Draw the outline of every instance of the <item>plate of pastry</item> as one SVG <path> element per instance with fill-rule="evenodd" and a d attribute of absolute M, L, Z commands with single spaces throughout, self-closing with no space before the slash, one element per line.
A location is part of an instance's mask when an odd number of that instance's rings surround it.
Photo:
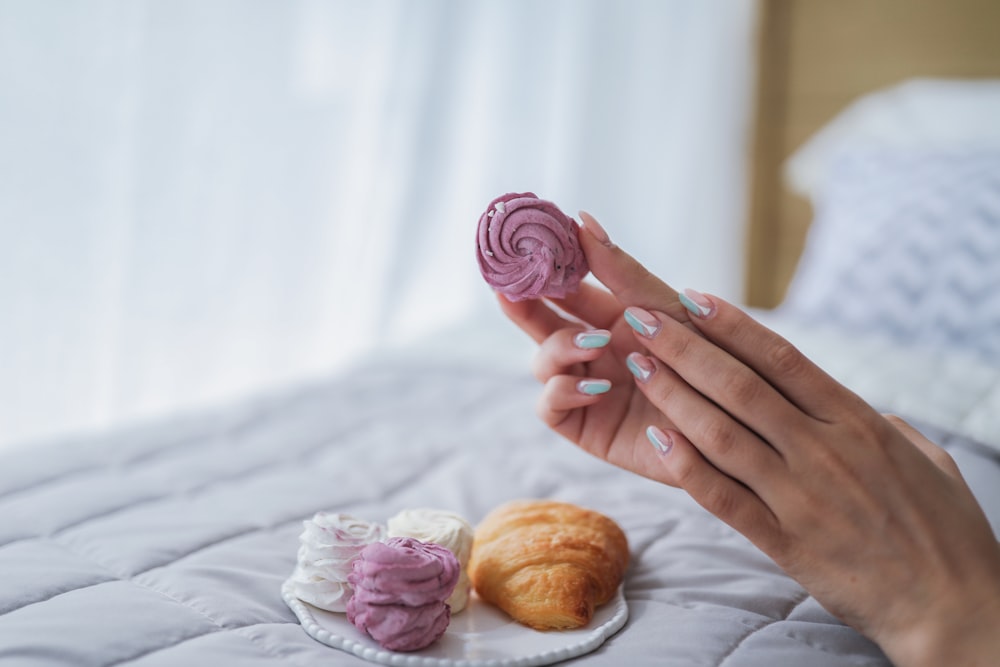
<path fill-rule="evenodd" d="M 281 590 L 285 601 L 298 618 L 305 632 L 319 642 L 375 663 L 406 667 L 530 667 L 555 663 L 592 652 L 622 628 L 628 617 L 628 610 L 622 590 L 618 590 L 612 600 L 598 608 L 587 625 L 579 629 L 552 631 L 533 630 L 515 621 L 494 605 L 484 602 L 473 592 L 464 611 L 453 616 L 443 636 L 428 647 L 415 652 L 402 653 L 387 650 L 354 626 L 345 615 L 316 608 L 296 598 L 288 582 Z"/>
<path fill-rule="evenodd" d="M 475 529 L 455 513 L 438 510 L 406 510 L 390 520 L 386 527 L 342 514 L 318 513 L 304 524 L 297 568 L 282 586 L 282 596 L 308 635 L 320 642 L 372 662 L 404 667 L 530 667 L 555 663 L 592 652 L 623 627 L 629 615 L 621 583 L 630 557 L 626 537 L 615 521 L 595 511 L 556 501 L 512 501 L 493 510 Z"/>

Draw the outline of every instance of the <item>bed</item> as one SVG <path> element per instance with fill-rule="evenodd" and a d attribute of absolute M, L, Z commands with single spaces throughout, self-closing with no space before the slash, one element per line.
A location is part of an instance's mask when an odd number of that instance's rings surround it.
<path fill-rule="evenodd" d="M 742 537 L 700 509 L 682 493 L 607 466 L 552 435 L 531 415 L 538 387 L 522 370 L 490 372 L 470 364 L 370 364 L 330 382 L 216 411 L 96 438 L 54 443 L 43 449 L 9 453 L 0 467 L 0 663 L 15 665 L 363 665 L 365 660 L 316 641 L 306 633 L 281 596 L 281 585 L 292 569 L 302 521 L 321 508 L 383 521 L 404 507 L 452 508 L 475 521 L 504 500 L 523 497 L 555 498 L 594 507 L 617 520 L 629 536 L 633 560 L 624 585 L 629 617 L 623 629 L 578 662 L 589 665 L 888 665 L 876 646 L 839 622 Z M 997 530 L 1000 522 L 1000 370 L 959 354 L 925 355 L 882 343 L 859 344 L 818 327 L 786 324 L 785 331 L 836 374 L 898 414 L 922 416 L 921 427 L 954 454 Z"/>
<path fill-rule="evenodd" d="M 632 559 L 622 590 L 628 614 L 623 626 L 573 661 L 581 665 L 888 666 L 877 646 L 837 620 L 744 538 L 705 512 L 684 493 L 631 475 L 591 458 L 547 430 L 533 415 L 539 387 L 530 376 L 522 334 L 498 321 L 489 331 L 463 332 L 393 355 L 366 360 L 328 380 L 216 409 L 96 435 L 71 438 L 0 453 L 0 663 L 20 666 L 289 665 L 368 665 L 368 659 L 313 639 L 282 595 L 282 585 L 293 569 L 302 522 L 321 509 L 382 521 L 404 508 L 432 507 L 457 511 L 474 523 L 499 504 L 514 498 L 553 498 L 592 507 L 617 520 L 629 537 Z M 911 136 L 887 138 L 884 128 L 904 109 L 996 104 L 998 82 L 906 81 L 864 97 L 782 163 L 815 215 L 782 306 L 754 312 L 878 408 L 904 416 L 951 452 L 1000 535 L 1000 262 L 1000 149 L 978 135 L 920 143 Z M 515 665 L 500 655 L 480 655 L 447 664 Z M 442 665 L 416 653 L 388 664 Z M 859 309 L 858 293 L 875 296 Z"/>

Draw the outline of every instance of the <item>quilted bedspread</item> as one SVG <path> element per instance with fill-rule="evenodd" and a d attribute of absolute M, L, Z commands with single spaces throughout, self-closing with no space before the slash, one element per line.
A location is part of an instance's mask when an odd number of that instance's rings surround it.
<path fill-rule="evenodd" d="M 836 620 L 751 544 L 677 491 L 616 469 L 586 455 L 547 430 L 533 415 L 538 386 L 521 366 L 507 372 L 430 362 L 423 364 L 370 363 L 323 383 L 219 410 L 111 433 L 16 449 L 0 455 L 0 665 L 151 666 L 158 665 L 364 665 L 368 662 L 310 639 L 280 596 L 280 588 L 293 568 L 302 520 L 319 510 L 341 511 L 381 522 L 403 508 L 434 507 L 458 511 L 475 523 L 500 502 L 519 497 L 555 498 L 595 508 L 617 520 L 628 534 L 633 557 L 624 586 L 629 622 L 597 650 L 572 662 L 589 665 L 722 665 L 726 667 L 765 665 L 888 665 L 877 646 Z M 927 412 L 912 398 L 914 363 L 904 383 L 877 379 L 876 363 L 838 366 L 839 370 L 876 397 L 928 419 L 927 430 L 951 448 L 996 526 L 1000 516 L 998 434 L 981 407 L 1000 386 L 1000 373 L 979 373 L 963 398 L 951 392 L 937 413 Z M 810 352 L 836 360 L 832 344 L 819 340 Z M 926 372 L 940 374 L 944 362 L 934 362 Z"/>

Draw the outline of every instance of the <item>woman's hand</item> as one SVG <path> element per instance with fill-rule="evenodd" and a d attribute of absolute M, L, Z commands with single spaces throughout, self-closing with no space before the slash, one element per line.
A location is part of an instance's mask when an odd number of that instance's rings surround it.
<path fill-rule="evenodd" d="M 556 308 L 541 300 L 509 301 L 498 294 L 498 301 L 505 314 L 541 346 L 534 364 L 534 374 L 545 386 L 538 404 L 538 415 L 547 425 L 588 452 L 618 466 L 665 483 L 671 480 L 646 440 L 645 429 L 649 423 L 664 423 L 662 411 L 650 402 L 633 381 L 627 365 L 628 355 L 643 349 L 622 316 L 626 304 L 634 304 L 664 312 L 681 321 L 688 321 L 688 312 L 678 301 L 676 292 L 607 240 L 607 235 L 590 215 L 581 214 L 586 224 L 580 240 L 594 274 L 613 289 L 613 293 L 583 282 L 579 292 L 551 302 Z"/>
<path fill-rule="evenodd" d="M 503 305 L 508 315 L 542 344 L 535 371 L 545 385 L 539 412 L 552 427 L 590 452 L 620 466 L 686 490 L 701 505 L 753 541 L 832 612 L 875 640 L 898 665 L 985 665 L 1000 654 L 1000 549 L 982 512 L 948 455 L 900 420 L 881 415 L 810 362 L 789 343 L 722 299 L 689 292 L 682 298 L 610 243 L 594 220 L 587 215 L 581 240 L 595 276 L 611 289 L 611 294 L 592 287 L 557 305 L 588 325 L 574 324 L 540 302 Z M 610 330 L 612 340 L 606 348 L 580 349 L 572 337 L 590 325 Z M 580 379 L 608 379 L 612 386 L 606 394 L 591 395 L 579 390 Z"/>
<path fill-rule="evenodd" d="M 748 537 L 836 615 L 877 641 L 892 659 L 901 665 L 976 664 L 961 660 L 963 647 L 992 646 L 991 652 L 969 654 L 1000 657 L 996 628 L 1000 622 L 1000 551 L 987 520 L 947 454 L 900 420 L 885 418 L 806 359 L 787 342 L 723 300 L 689 292 L 698 334 L 659 311 L 641 313 L 660 325 L 653 335 L 637 334 L 656 370 L 637 386 L 674 427 L 650 424 L 649 439 L 659 442 L 668 482 L 685 489 L 704 507 Z"/>

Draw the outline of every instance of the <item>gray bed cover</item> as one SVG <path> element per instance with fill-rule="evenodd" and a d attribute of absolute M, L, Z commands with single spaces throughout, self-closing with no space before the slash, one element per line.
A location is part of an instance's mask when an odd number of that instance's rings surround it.
<path fill-rule="evenodd" d="M 0 665 L 147 666 L 159 665 L 358 665 L 371 664 L 310 639 L 280 597 L 281 584 L 293 568 L 301 522 L 318 510 L 333 510 L 382 521 L 405 507 L 432 507 L 456 510 L 474 522 L 504 500 L 523 497 L 551 497 L 593 507 L 615 518 L 628 533 L 633 557 L 624 587 L 631 615 L 625 627 L 596 651 L 573 661 L 585 665 L 870 666 L 889 664 L 875 645 L 835 619 L 745 539 L 706 513 L 683 493 L 618 470 L 584 454 L 547 430 L 533 415 L 538 386 L 522 371 L 510 374 L 436 365 L 406 369 L 374 365 L 321 385 L 245 403 L 237 407 L 110 434 L 17 449 L 0 455 Z M 998 488 L 1000 466 L 988 452 L 936 432 L 949 443 L 979 490 Z M 988 510 L 995 522 L 1000 505 L 994 497 Z"/>

